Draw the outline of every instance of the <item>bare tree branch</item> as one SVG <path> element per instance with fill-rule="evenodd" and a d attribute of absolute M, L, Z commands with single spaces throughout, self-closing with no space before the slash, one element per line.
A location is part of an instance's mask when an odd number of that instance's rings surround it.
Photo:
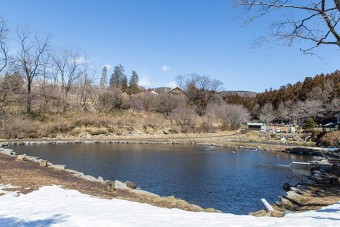
<path fill-rule="evenodd" d="M 7 44 L 8 40 L 6 39 L 8 39 L 7 34 L 8 36 L 8 30 L 6 26 L 5 19 L 1 17 L 0 18 L 0 73 L 5 69 L 8 64 L 9 57 L 8 56 L 9 49 Z"/>
<path fill-rule="evenodd" d="M 17 64 L 18 68 L 22 71 L 27 81 L 26 82 L 27 85 L 26 110 L 29 114 L 31 111 L 31 100 L 32 102 L 31 92 L 33 81 L 36 77 L 40 76 L 44 71 L 45 66 L 47 58 L 46 57 L 49 50 L 49 41 L 48 37 L 43 39 L 41 39 L 35 35 L 33 35 L 26 29 L 17 29 L 17 36 L 19 45 L 20 45 L 17 56 Z"/>
<path fill-rule="evenodd" d="M 252 21 L 259 17 L 268 15 L 275 11 L 283 12 L 285 16 L 281 17 L 278 21 L 271 24 L 269 36 L 273 38 L 269 40 L 269 42 L 274 41 L 278 41 L 286 43 L 289 46 L 296 42 L 303 40 L 307 41 L 308 45 L 307 47 L 300 48 L 303 53 L 310 54 L 312 50 L 313 50 L 321 45 L 332 45 L 340 47 L 340 35 L 339 31 L 340 11 L 340 0 L 295 1 L 291 0 L 238 0 L 237 5 L 242 6 L 246 9 L 248 21 Z M 268 43 L 267 39 L 263 38 L 256 44 L 263 44 Z"/>

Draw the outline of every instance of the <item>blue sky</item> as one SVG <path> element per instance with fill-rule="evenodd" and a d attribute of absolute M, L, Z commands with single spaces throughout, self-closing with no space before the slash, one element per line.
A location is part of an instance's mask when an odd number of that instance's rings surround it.
<path fill-rule="evenodd" d="M 29 28 L 42 34 L 49 34 L 54 45 L 59 47 L 74 46 L 83 50 L 91 65 L 97 70 L 99 76 L 102 65 L 109 65 L 114 66 L 121 63 L 125 68 L 127 75 L 133 70 L 137 71 L 142 84 L 148 87 L 173 85 L 176 75 L 194 73 L 211 76 L 222 81 L 225 90 L 245 90 L 261 92 L 268 88 L 277 88 L 282 85 L 304 80 L 305 76 L 314 76 L 321 73 L 330 73 L 339 69 L 340 55 L 338 47 L 319 48 L 318 53 L 323 59 L 302 54 L 297 46 L 289 48 L 271 46 L 258 49 L 250 49 L 250 42 L 259 36 L 265 34 L 266 28 L 269 24 L 263 19 L 245 27 L 237 17 L 240 13 L 238 9 L 230 10 L 230 1 L 224 0 L 98 0 L 32 0 L 28 1 L 18 0 L 0 0 L 0 15 L 6 18 L 13 32 L 17 26 L 29 26 Z"/>

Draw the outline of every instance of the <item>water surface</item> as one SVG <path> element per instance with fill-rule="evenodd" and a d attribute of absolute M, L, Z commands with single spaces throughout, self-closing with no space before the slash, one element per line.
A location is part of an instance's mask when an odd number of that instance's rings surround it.
<path fill-rule="evenodd" d="M 106 179 L 125 181 L 129 180 L 137 183 L 140 188 L 164 196 L 169 196 L 173 195 L 177 197 L 206 208 L 211 207 L 226 212 L 237 214 L 246 214 L 263 208 L 260 199 L 265 198 L 271 203 L 278 200 L 276 196 L 283 195 L 282 185 L 286 182 L 295 184 L 302 179 L 302 175 L 307 173 L 295 172 L 288 168 L 277 164 L 288 164 L 292 161 L 306 161 L 312 158 L 283 153 L 249 150 L 232 150 L 225 148 L 216 148 L 212 151 L 202 146 L 172 145 L 138 144 L 67 144 L 65 145 L 43 145 L 19 146 L 14 148 L 17 153 L 24 153 L 28 155 L 37 156 L 56 164 L 63 164 L 72 169 L 97 177 L 101 176 Z"/>

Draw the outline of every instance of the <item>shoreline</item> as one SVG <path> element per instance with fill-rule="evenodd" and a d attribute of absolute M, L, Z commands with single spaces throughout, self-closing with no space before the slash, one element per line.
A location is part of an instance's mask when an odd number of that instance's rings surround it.
<path fill-rule="evenodd" d="M 301 148 L 312 149 L 323 149 L 320 147 L 295 143 L 287 143 L 276 141 L 258 142 L 260 141 L 251 142 L 243 140 L 226 140 L 231 135 L 203 136 L 187 136 L 184 134 L 177 137 L 153 137 L 149 136 L 143 137 L 125 137 L 121 136 L 116 138 L 80 138 L 76 137 L 60 138 L 52 138 L 30 139 L 0 139 L 0 146 L 36 145 L 44 145 L 67 144 L 93 144 L 97 143 L 120 144 L 177 144 L 198 145 L 205 146 L 209 145 L 219 147 L 229 147 L 237 149 L 259 149 L 269 151 L 283 151 L 287 149 Z"/>
<path fill-rule="evenodd" d="M 212 143 L 201 143 L 189 141 L 185 141 L 185 138 L 176 141 L 172 140 L 171 141 L 160 139 L 156 141 L 152 138 L 145 140 L 125 139 L 85 139 L 62 139 L 64 140 L 51 139 L 41 140 L 43 139 L 29 140 L 12 140 L 0 141 L 0 153 L 16 157 L 16 152 L 10 149 L 4 149 L 5 146 L 15 146 L 46 145 L 71 144 L 88 144 L 103 143 L 126 144 L 183 144 L 203 146 L 206 145 L 229 147 L 240 149 L 254 149 L 254 148 L 268 151 L 279 152 L 286 152 L 282 149 L 294 148 L 309 149 L 307 148 L 315 149 L 315 147 L 291 146 L 287 146 L 277 145 L 273 150 L 273 144 L 263 144 L 259 143 L 249 146 L 249 143 L 218 144 Z M 72 174 L 76 177 L 81 178 L 86 181 L 95 182 L 105 186 L 105 180 L 100 177 L 98 179 L 92 176 L 73 170 L 68 169 L 62 165 L 55 165 L 49 162 L 48 161 L 49 167 Z M 134 191 L 131 193 L 135 193 L 154 197 L 167 198 L 169 197 L 161 197 L 152 193 L 142 190 L 133 190 L 128 188 L 123 183 L 118 181 L 118 190 L 125 190 Z M 193 204 L 190 204 L 185 201 L 184 202 L 190 205 L 183 210 L 197 211 L 200 212 L 204 211 L 213 212 L 220 212 L 212 208 L 205 209 Z M 282 201 L 274 204 L 274 206 L 282 213 L 285 211 L 281 209 L 285 206 L 284 200 L 287 200 L 287 196 L 279 197 Z M 40 158 L 36 157 L 24 156 L 28 161 L 39 164 Z M 268 212 L 259 211 L 250 213 L 250 215 L 259 216 L 268 215 Z M 318 204 L 321 205 L 312 207 L 313 210 L 319 207 L 326 206 L 335 203 Z M 292 191 L 297 191 L 298 183 L 292 190 L 287 192 L 287 195 L 292 194 Z M 309 191 L 305 189 L 305 194 L 313 190 L 309 187 Z M 298 211 L 311 210 L 307 208 L 298 210 Z M 297 196 L 296 192 L 293 196 Z M 160 207 L 164 207 L 163 203 Z M 268 148 L 263 148 L 263 146 Z M 184 201 L 179 199 L 177 200 Z"/>
<path fill-rule="evenodd" d="M 123 183 L 117 180 L 113 181 L 109 180 L 105 180 L 101 177 L 96 178 L 78 171 L 70 169 L 63 165 L 56 165 L 47 161 L 47 166 L 41 166 L 41 158 L 24 155 L 16 155 L 15 150 L 0 148 L 0 185 L 12 185 L 21 193 L 26 194 L 39 189 L 41 187 L 49 185 L 58 185 L 69 189 L 73 189 L 85 194 L 106 199 L 112 199 L 116 198 L 134 202 L 144 203 L 158 207 L 169 208 L 176 208 L 188 211 L 201 212 L 220 212 L 212 208 L 203 208 L 197 205 L 191 204 L 181 199 L 172 196 L 162 197 L 153 193 L 142 190 L 138 188 L 133 189 L 127 186 L 127 182 Z"/>

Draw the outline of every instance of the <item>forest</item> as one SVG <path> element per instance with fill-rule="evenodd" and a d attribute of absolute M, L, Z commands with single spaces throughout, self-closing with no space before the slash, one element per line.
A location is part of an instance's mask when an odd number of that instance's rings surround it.
<path fill-rule="evenodd" d="M 306 77 L 304 81 L 293 84 L 289 84 L 282 86 L 278 89 L 270 89 L 258 94 L 254 97 L 245 97 L 237 94 L 225 95 L 222 98 L 228 103 L 242 105 L 246 107 L 251 113 L 253 117 L 263 122 L 268 123 L 273 121 L 282 122 L 290 122 L 296 124 L 300 124 L 310 117 L 318 123 L 324 123 L 331 120 L 336 113 L 340 111 L 340 71 L 336 71 L 329 74 L 321 74 L 314 77 Z"/>

